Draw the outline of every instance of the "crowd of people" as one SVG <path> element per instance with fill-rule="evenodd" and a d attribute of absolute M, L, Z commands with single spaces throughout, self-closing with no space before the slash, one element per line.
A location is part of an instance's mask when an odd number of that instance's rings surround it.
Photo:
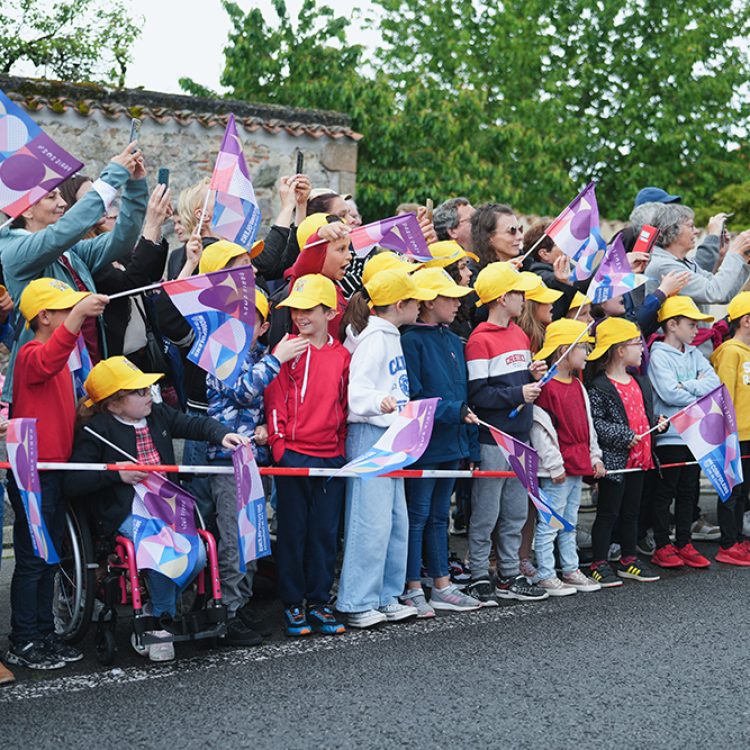
<path fill-rule="evenodd" d="M 571 259 L 544 233 L 550 222 L 540 220 L 525 231 L 514 208 L 494 202 L 475 207 L 465 197 L 448 198 L 433 210 L 405 203 L 393 212 L 414 211 L 434 259 L 420 264 L 380 248 L 355 260 L 348 233 L 363 222 L 352 197 L 312 186 L 305 174 L 281 178 L 279 186 L 280 211 L 264 237 L 249 250 L 212 234 L 213 199 L 206 179 L 181 192 L 175 209 L 170 189 L 160 184 L 148 193 L 144 156 L 132 143 L 95 178 L 74 177 L 23 213 L 0 236 L 0 263 L 7 292 L 0 296 L 0 314 L 10 355 L 3 392 L 12 416 L 37 419 L 39 461 L 117 464 L 125 452 L 142 465 L 175 463 L 173 439 L 184 439 L 183 464 L 230 466 L 235 448 L 250 444 L 259 465 L 336 469 L 373 447 L 409 400 L 438 398 L 430 443 L 413 468 L 455 471 L 462 468 L 507 472 L 510 466 L 486 425 L 491 425 L 538 450 L 540 487 L 573 531 L 536 512 L 525 487 L 515 475 L 471 480 L 279 476 L 267 487 L 277 535 L 273 553 L 287 636 L 338 635 L 355 628 L 496 606 L 501 599 L 535 601 L 659 579 L 657 568 L 710 566 L 692 539 L 719 539 L 716 562 L 750 568 L 750 542 L 742 535 L 748 491 L 743 483 L 718 508 L 718 529 L 699 514 L 700 472 L 688 447 L 669 423 L 669 416 L 724 382 L 735 403 L 742 454 L 750 454 L 750 292 L 741 291 L 749 277 L 750 231 L 727 241 L 722 213 L 712 218 L 699 247 L 693 211 L 661 188 L 643 188 L 621 237 L 633 271 L 647 275 L 646 286 L 596 305 L 586 295 L 588 281 L 571 283 Z M 108 295 L 157 281 L 249 265 L 256 271 L 255 318 L 251 349 L 232 387 L 187 359 L 195 332 L 162 291 L 109 300 Z M 52 614 L 54 567 L 35 556 L 19 489 L 9 473 L 6 489 L 15 513 L 9 665 L 52 670 L 83 656 L 56 634 Z M 257 646 L 271 631 L 252 609 L 254 567 L 240 565 L 234 478 L 220 473 L 184 480 L 209 528 L 218 536 L 222 594 L 228 613 L 226 645 Z M 147 476 L 143 471 L 96 472 L 41 471 L 42 514 L 54 545 L 61 544 L 67 502 L 87 502 L 99 536 L 133 536 L 133 488 Z M 165 622 L 176 615 L 180 589 L 170 577 L 148 570 L 149 613 Z M 575 531 L 584 483 L 595 489 L 590 565 L 582 566 Z M 93 366 L 79 394 L 67 362 L 81 334 Z M 175 658 L 167 631 L 154 632 L 162 641 L 136 649 L 156 662 Z M 656 226 L 660 239 L 650 254 L 632 252 L 641 226 Z M 468 535 L 468 557 L 458 564 L 449 558 L 449 530 Z M 170 220 L 181 245 L 170 252 L 162 232 Z M 728 315 L 714 324 L 706 306 L 725 304 Z M 539 383 L 554 363 L 555 377 Z"/>

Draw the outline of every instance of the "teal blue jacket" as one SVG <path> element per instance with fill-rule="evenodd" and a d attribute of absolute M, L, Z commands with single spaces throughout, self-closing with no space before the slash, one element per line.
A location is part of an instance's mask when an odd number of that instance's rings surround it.
<path fill-rule="evenodd" d="M 25 326 L 17 324 L 20 317 L 18 302 L 23 291 L 31 280 L 47 277 L 59 279 L 76 288 L 71 274 L 58 260 L 64 253 L 88 290 L 95 291 L 93 274 L 114 261 L 126 259 L 137 244 L 145 216 L 148 194 L 146 179 L 132 180 L 126 168 L 114 163 L 109 163 L 99 177 L 115 189 L 125 186 L 121 201 L 119 216 L 112 232 L 89 239 L 82 238 L 104 214 L 105 208 L 103 200 L 95 190 L 91 190 L 55 223 L 37 232 L 31 233 L 24 229 L 5 229 L 0 232 L 0 262 L 8 291 L 15 304 L 12 323 L 17 334 L 13 343 L 10 360 L 2 395 L 4 401 L 12 401 L 13 368 L 18 350 L 34 336 Z M 98 322 L 104 347 L 103 324 L 101 318 Z"/>

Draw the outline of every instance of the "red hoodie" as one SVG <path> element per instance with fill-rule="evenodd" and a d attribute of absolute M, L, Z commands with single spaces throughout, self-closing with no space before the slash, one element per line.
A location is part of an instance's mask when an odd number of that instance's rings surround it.
<path fill-rule="evenodd" d="M 285 279 L 289 280 L 289 290 L 298 277 L 310 274 L 321 274 L 325 262 L 328 245 L 327 243 L 303 249 L 300 253 L 295 262 L 285 273 Z M 341 318 L 348 304 L 340 285 L 334 280 L 337 297 L 337 315 L 328 323 L 328 332 L 335 340 L 340 341 L 340 334 Z M 310 245 L 320 239 L 317 232 L 308 237 L 306 245 Z M 299 333 L 293 324 L 292 333 Z"/>
<path fill-rule="evenodd" d="M 319 349 L 310 345 L 305 353 L 283 364 L 278 376 L 266 387 L 264 401 L 269 433 L 269 441 L 275 462 L 279 462 L 286 448 L 305 455 L 321 457 L 335 457 L 345 455 L 347 400 L 350 354 L 337 339 L 330 335 L 327 342 Z"/>

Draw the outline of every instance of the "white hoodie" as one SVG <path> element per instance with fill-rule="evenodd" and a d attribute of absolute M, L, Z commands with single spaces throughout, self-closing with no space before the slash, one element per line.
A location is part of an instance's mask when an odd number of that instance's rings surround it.
<path fill-rule="evenodd" d="M 388 428 L 398 415 L 398 411 L 388 414 L 381 414 L 380 403 L 388 396 L 393 396 L 401 407 L 409 400 L 409 384 L 399 330 L 391 323 L 373 314 L 369 319 L 367 326 L 358 336 L 348 327 L 345 346 L 352 354 L 350 366 L 348 393 L 349 423 L 365 423 Z"/>

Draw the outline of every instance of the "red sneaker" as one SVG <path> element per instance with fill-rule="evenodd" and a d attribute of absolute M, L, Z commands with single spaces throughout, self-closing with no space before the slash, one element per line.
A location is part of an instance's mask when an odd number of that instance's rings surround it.
<path fill-rule="evenodd" d="M 710 566 L 710 561 L 696 550 L 692 543 L 689 543 L 680 548 L 676 548 L 676 553 L 683 561 L 687 566 L 695 568 L 706 568 Z"/>
<path fill-rule="evenodd" d="M 750 556 L 740 544 L 736 544 L 729 548 L 720 548 L 715 558 L 717 562 L 744 567 L 750 567 Z"/>
<path fill-rule="evenodd" d="M 686 563 L 671 543 L 656 549 L 651 559 L 652 564 L 665 568 L 675 568 L 684 566 Z"/>

